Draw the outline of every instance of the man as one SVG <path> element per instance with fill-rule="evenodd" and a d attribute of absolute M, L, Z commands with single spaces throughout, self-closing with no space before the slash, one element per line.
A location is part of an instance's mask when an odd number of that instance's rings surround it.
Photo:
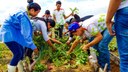
<path fill-rule="evenodd" d="M 97 15 L 90 18 L 86 20 L 85 20 L 81 26 L 76 22 L 73 23 L 69 25 L 68 30 L 71 31 L 69 32 L 73 34 L 73 36 L 76 36 L 76 39 L 73 43 L 70 49 L 67 53 L 70 54 L 80 41 L 82 36 L 83 36 L 83 33 L 86 37 L 87 38 L 91 41 L 87 44 L 85 45 L 84 45 L 82 49 L 86 51 L 87 50 L 91 47 L 93 46 L 99 53 L 99 56 L 97 56 L 99 65 L 102 67 L 100 68 L 104 68 L 105 64 L 107 63 L 108 65 L 107 72 L 111 71 L 110 70 L 110 56 L 108 48 L 108 45 L 111 40 L 113 37 L 114 36 L 110 36 L 110 33 L 109 35 L 107 28 L 106 30 L 105 19 L 105 15 L 103 14 L 99 15 Z"/>
<path fill-rule="evenodd" d="M 76 22 L 80 23 L 78 24 L 81 25 L 83 24 L 83 20 L 84 21 L 94 16 L 92 15 L 88 15 L 81 18 L 80 19 L 79 15 L 75 14 L 74 15 L 73 14 L 74 18 L 72 18 L 68 21 L 66 22 L 65 27 L 67 30 L 68 28 L 68 27 L 71 23 Z M 71 33 L 70 36 L 67 42 L 66 42 L 69 46 L 70 42 L 74 39 L 72 39 L 73 35 Z M 70 31 L 66 31 L 64 34 L 68 33 Z M 83 39 L 82 38 L 82 40 L 83 40 Z"/>
<path fill-rule="evenodd" d="M 65 17 L 65 13 L 64 9 L 61 8 L 61 1 L 57 1 L 56 3 L 56 7 L 57 7 L 53 12 L 53 18 L 56 23 L 57 28 L 59 32 L 59 37 L 62 38 L 63 33 L 62 35 L 63 29 L 63 27 L 65 23 L 65 19 L 66 19 L 72 15 L 72 12 L 70 15 L 66 16 Z"/>
<path fill-rule="evenodd" d="M 107 28 L 108 28 L 110 35 L 116 35 L 118 48 L 120 59 L 120 72 L 128 72 L 128 0 L 110 0 L 109 6 L 106 19 Z M 115 33 L 112 29 L 112 24 L 113 26 L 112 18 L 114 15 L 115 13 L 115 16 L 114 21 L 115 21 L 114 25 L 115 29 Z"/>

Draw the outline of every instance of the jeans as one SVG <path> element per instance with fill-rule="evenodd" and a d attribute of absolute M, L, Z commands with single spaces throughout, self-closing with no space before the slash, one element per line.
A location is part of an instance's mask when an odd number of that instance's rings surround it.
<path fill-rule="evenodd" d="M 107 29 L 106 29 L 101 33 L 103 36 L 103 37 L 101 41 L 97 44 L 92 47 L 95 48 L 99 54 L 97 57 L 99 65 L 100 65 L 102 69 L 104 68 L 106 63 L 108 64 L 107 71 L 109 71 L 111 67 L 110 66 L 110 54 L 108 49 L 108 45 L 112 39 L 113 37 L 112 35 L 111 37 Z M 89 40 L 91 41 L 95 38 L 93 37 Z"/>
<path fill-rule="evenodd" d="M 24 51 L 24 50 L 23 46 L 22 46 L 16 42 L 14 41 L 10 41 L 12 42 L 5 42 L 5 43 L 9 49 L 10 49 L 13 54 L 13 57 L 10 63 L 11 66 L 17 66 L 18 62 L 23 59 Z"/>
<path fill-rule="evenodd" d="M 115 29 L 117 41 L 118 48 L 120 59 L 120 72 L 128 72 L 128 7 L 125 7 L 125 8 L 118 10 L 115 15 Z"/>

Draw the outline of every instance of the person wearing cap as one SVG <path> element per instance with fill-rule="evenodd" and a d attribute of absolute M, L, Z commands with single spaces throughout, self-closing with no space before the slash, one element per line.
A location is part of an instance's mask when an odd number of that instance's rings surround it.
<path fill-rule="evenodd" d="M 38 50 L 36 46 L 33 41 L 32 36 L 32 25 L 30 21 L 29 16 L 35 17 L 36 16 L 37 16 L 41 9 L 40 5 L 36 3 L 32 3 L 27 6 L 27 10 L 20 9 L 15 11 L 15 12 L 9 14 L 8 18 L 5 19 L 4 22 L 1 27 L 0 32 L 0 36 L 2 36 L 1 39 L 2 37 L 2 42 L 4 42 L 9 49 L 10 49 L 13 54 L 13 58 L 11 60 L 9 65 L 8 66 L 8 72 L 15 72 L 16 70 L 16 65 L 18 68 L 19 72 L 23 72 L 22 62 L 21 60 L 23 59 L 24 53 L 24 47 L 27 47 L 32 49 L 32 51 L 33 49 L 35 53 L 38 53 Z"/>
<path fill-rule="evenodd" d="M 72 15 L 74 13 L 69 14 L 71 15 L 66 16 L 65 13 L 64 9 L 61 8 L 61 1 L 57 1 L 56 4 L 56 8 L 53 12 L 53 18 L 56 23 L 57 29 L 59 32 L 59 37 L 62 38 L 63 33 L 62 35 L 63 31 L 63 27 L 65 23 L 65 19 L 66 19 Z"/>
<path fill-rule="evenodd" d="M 110 1 L 107 14 L 106 20 L 106 24 L 109 31 L 110 35 L 115 35 L 117 40 L 118 49 L 120 60 L 120 72 L 128 72 L 128 0 L 110 0 Z M 112 26 L 114 23 L 115 31 L 115 33 L 112 29 Z M 114 16 L 114 20 L 115 22 L 112 21 L 112 17 Z"/>
<path fill-rule="evenodd" d="M 46 10 L 44 15 L 42 17 L 45 21 L 49 21 L 47 20 L 52 19 L 52 15 L 51 17 L 50 12 L 49 10 Z"/>
<path fill-rule="evenodd" d="M 84 23 L 82 22 L 92 17 L 94 16 L 92 15 L 88 15 L 81 18 L 80 17 L 80 16 L 76 14 L 72 15 L 75 17 L 73 18 L 72 18 L 68 21 L 66 22 L 65 27 L 67 30 L 68 28 L 68 27 L 71 23 L 76 22 L 78 22 L 80 26 Z M 72 40 L 73 42 L 73 37 L 72 39 L 73 35 L 69 33 L 70 36 L 67 42 L 65 43 L 69 45 L 71 42 Z M 69 32 L 68 30 L 67 32 L 63 33 L 65 34 Z M 84 36 L 83 39 L 81 41 L 85 40 L 84 39 Z"/>
<path fill-rule="evenodd" d="M 75 36 L 77 36 L 71 47 L 67 53 L 70 54 L 80 41 L 82 36 L 83 36 L 83 33 L 90 41 L 90 42 L 82 47 L 83 50 L 86 51 L 91 47 L 93 46 L 98 52 L 99 54 L 99 56 L 97 56 L 99 65 L 102 67 L 100 68 L 104 68 L 104 67 L 106 63 L 108 64 L 107 71 L 107 72 L 110 71 L 110 56 L 108 48 L 108 44 L 109 44 L 113 37 L 112 35 L 111 37 L 106 27 L 105 20 L 105 15 L 103 14 L 101 15 L 97 15 L 90 18 L 84 21 L 82 25 L 81 26 L 76 22 L 73 23 L 69 25 L 68 29 L 72 35 L 73 34 Z"/>

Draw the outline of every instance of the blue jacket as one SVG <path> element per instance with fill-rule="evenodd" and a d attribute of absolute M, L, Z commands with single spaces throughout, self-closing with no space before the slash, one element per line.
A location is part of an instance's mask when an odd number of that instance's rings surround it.
<path fill-rule="evenodd" d="M 0 39 L 2 39 L 2 42 L 7 42 L 14 41 L 22 45 L 23 46 L 33 49 L 37 48 L 36 47 L 34 43 L 33 44 L 32 35 L 32 25 L 30 21 L 26 11 L 20 10 L 15 13 L 11 14 L 10 14 L 8 18 L 6 19 L 5 19 L 4 23 L 3 23 L 1 28 L 0 31 Z"/>

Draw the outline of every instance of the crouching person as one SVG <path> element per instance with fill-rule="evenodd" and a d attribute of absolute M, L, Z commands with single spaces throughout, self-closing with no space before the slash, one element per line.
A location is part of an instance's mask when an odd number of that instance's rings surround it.
<path fill-rule="evenodd" d="M 0 36 L 2 36 L 2 40 L 7 46 L 11 51 L 13 54 L 13 58 L 11 60 L 9 65 L 8 66 L 8 72 L 15 72 L 16 68 L 17 64 L 18 65 L 18 69 L 19 71 L 17 72 L 23 72 L 23 68 L 21 60 L 23 59 L 24 52 L 24 48 L 22 47 L 27 47 L 32 49 L 32 51 L 33 49 L 35 53 L 38 53 L 38 49 L 37 48 L 33 42 L 32 37 L 32 25 L 29 19 L 29 15 L 30 16 L 34 17 L 40 12 L 41 8 L 37 3 L 32 3 L 34 4 L 31 4 L 27 6 L 27 10 L 23 11 L 25 10 L 19 10 L 9 15 L 10 16 L 6 19 L 5 20 L 3 24 L 2 25 L 0 32 L 1 35 Z"/>
<path fill-rule="evenodd" d="M 55 21 L 51 19 L 50 19 L 46 21 L 42 18 L 36 17 L 31 19 L 33 20 L 31 21 L 33 25 L 33 31 L 35 35 L 40 35 L 41 34 L 42 35 L 44 40 L 45 40 L 46 44 L 47 42 L 50 47 L 51 45 L 52 50 L 55 51 L 56 49 L 53 45 L 51 41 L 51 38 L 49 38 L 48 33 L 49 30 L 55 26 Z M 25 56 L 28 56 L 30 61 L 30 65 L 31 64 L 33 63 L 32 55 L 33 51 L 29 48 L 26 48 L 25 52 Z"/>
<path fill-rule="evenodd" d="M 82 49 L 86 51 L 87 50 L 91 47 L 93 46 L 93 48 L 94 48 L 98 51 L 99 55 L 97 56 L 99 65 L 102 67 L 100 68 L 104 68 L 106 63 L 107 65 L 108 63 L 107 72 L 111 71 L 110 70 L 110 56 L 108 48 L 108 45 L 111 40 L 113 37 L 112 35 L 111 37 L 106 27 L 105 22 L 105 15 L 97 15 L 95 16 L 90 18 L 82 22 L 84 23 L 80 26 L 77 22 L 75 22 L 69 25 L 68 29 L 70 32 L 71 33 L 76 36 L 77 36 L 75 41 L 73 43 L 70 49 L 67 53 L 70 54 L 80 41 L 81 37 L 81 35 L 82 37 L 84 33 L 86 37 L 87 38 L 91 41 L 90 42 L 82 47 Z"/>

